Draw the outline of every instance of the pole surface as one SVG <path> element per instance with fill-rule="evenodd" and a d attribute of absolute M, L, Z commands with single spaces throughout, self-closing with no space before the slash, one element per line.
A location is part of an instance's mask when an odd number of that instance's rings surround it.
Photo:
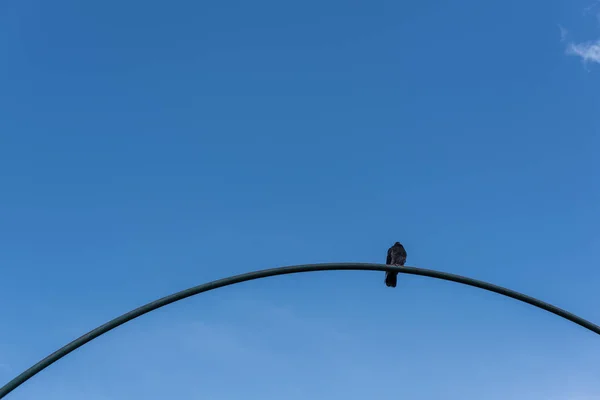
<path fill-rule="evenodd" d="M 96 328 L 71 342 L 48 356 L 17 376 L 0 389 L 0 400 L 29 379 L 49 366 L 85 344 L 125 323 L 152 311 L 170 304 L 201 293 L 239 283 L 274 276 L 298 273 L 324 271 L 344 270 L 365 271 L 387 271 L 428 277 L 455 282 L 497 293 L 526 303 L 561 317 L 600 335 L 600 327 L 584 319 L 564 310 L 527 295 L 485 282 L 453 274 L 432 270 L 410 267 L 398 267 L 380 264 L 356 263 L 331 263 L 290 266 L 256 271 L 230 277 L 210 282 L 184 290 L 149 303 L 120 316 Z"/>

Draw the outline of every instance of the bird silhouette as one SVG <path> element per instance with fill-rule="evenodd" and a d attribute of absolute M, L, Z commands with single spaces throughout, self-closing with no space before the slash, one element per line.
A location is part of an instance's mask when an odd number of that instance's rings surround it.
<path fill-rule="evenodd" d="M 397 242 L 393 246 L 388 249 L 386 263 L 388 265 L 400 266 L 404 266 L 407 256 L 406 250 L 401 243 Z M 390 272 L 386 271 L 385 282 L 387 287 L 396 287 L 397 283 L 397 272 Z"/>

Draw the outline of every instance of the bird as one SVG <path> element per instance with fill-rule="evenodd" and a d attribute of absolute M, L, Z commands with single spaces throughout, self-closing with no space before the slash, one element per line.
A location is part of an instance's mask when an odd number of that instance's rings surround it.
<path fill-rule="evenodd" d="M 407 252 L 403 246 L 400 242 L 396 242 L 393 246 L 388 249 L 386 263 L 388 265 L 400 266 L 404 266 L 407 256 Z M 385 280 L 386 286 L 392 288 L 396 287 L 397 281 L 398 272 L 392 272 L 386 271 Z"/>

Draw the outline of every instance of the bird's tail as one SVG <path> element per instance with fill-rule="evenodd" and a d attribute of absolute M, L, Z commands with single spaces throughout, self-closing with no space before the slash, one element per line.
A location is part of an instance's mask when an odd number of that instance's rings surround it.
<path fill-rule="evenodd" d="M 396 272 L 387 272 L 386 270 L 385 281 L 387 287 L 392 287 L 392 288 L 396 287 L 397 283 L 397 279 L 398 273 Z"/>

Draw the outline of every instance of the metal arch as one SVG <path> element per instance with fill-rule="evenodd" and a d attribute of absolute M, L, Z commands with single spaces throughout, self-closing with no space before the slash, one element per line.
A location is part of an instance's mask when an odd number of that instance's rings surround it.
<path fill-rule="evenodd" d="M 410 267 L 398 267 L 379 264 L 357 263 L 329 263 L 292 266 L 256 271 L 214 281 L 184 290 L 157 300 L 135 309 L 112 320 L 100 326 L 78 338 L 43 359 L 13 379 L 0 389 L 0 400 L 32 377 L 68 354 L 98 337 L 125 323 L 152 311 L 167 305 L 194 295 L 234 284 L 273 276 L 307 272 L 341 270 L 388 271 L 423 276 L 455 282 L 479 288 L 500 294 L 529 304 L 559 316 L 600 335 L 600 327 L 580 317 L 547 303 L 524 294 L 485 282 L 453 274 L 432 270 Z"/>

